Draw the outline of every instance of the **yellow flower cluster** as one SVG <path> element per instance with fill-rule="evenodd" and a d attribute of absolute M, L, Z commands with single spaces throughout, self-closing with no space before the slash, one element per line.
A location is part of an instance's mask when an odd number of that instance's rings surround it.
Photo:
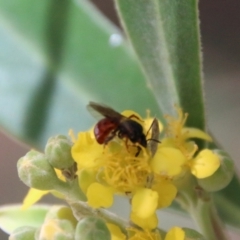
<path fill-rule="evenodd" d="M 97 143 L 92 129 L 87 132 L 80 132 L 74 142 L 72 149 L 72 156 L 78 166 L 78 171 L 79 185 L 87 197 L 89 205 L 94 208 L 105 207 L 110 207 L 113 203 L 113 195 L 127 195 L 131 200 L 131 220 L 140 227 L 146 230 L 156 229 L 158 222 L 156 214 L 156 210 L 161 208 L 168 207 L 174 199 L 177 193 L 177 189 L 171 180 L 182 176 L 188 169 L 198 178 L 204 178 L 210 176 L 216 171 L 220 164 L 219 158 L 211 150 L 205 149 L 200 152 L 195 156 L 198 146 L 189 138 L 198 138 L 211 141 L 210 136 L 198 129 L 184 127 L 187 116 L 179 108 L 178 113 L 179 117 L 176 119 L 167 116 L 168 124 L 165 137 L 161 139 L 161 144 L 156 141 L 157 147 L 157 151 L 153 156 L 148 148 L 142 147 L 136 144 L 126 143 L 126 139 L 113 138 L 107 145 L 101 145 Z M 142 125 L 145 135 L 149 131 L 149 127 L 153 119 L 148 118 L 144 121 L 141 117 L 137 122 Z M 139 116 L 134 112 L 128 111 L 121 114 L 127 117 L 131 115 Z M 136 145 L 141 148 L 140 154 L 136 156 Z"/>
<path fill-rule="evenodd" d="M 151 126 L 153 119 L 148 117 L 144 120 L 140 118 L 136 120 L 142 127 L 148 143 L 146 148 L 137 143 L 133 143 L 128 139 L 121 139 L 116 136 L 105 145 L 100 145 L 96 140 L 92 129 L 86 132 L 80 132 L 76 138 L 71 134 L 73 145 L 71 150 L 72 156 L 77 165 L 78 170 L 77 174 L 80 188 L 85 193 L 88 203 L 92 208 L 109 207 L 113 204 L 114 199 L 114 195 L 123 195 L 131 198 L 131 210 L 130 217 L 132 222 L 142 228 L 141 231 L 134 228 L 129 229 L 130 240 L 141 239 L 158 240 L 162 239 L 159 232 L 155 230 L 158 224 L 156 210 L 169 206 L 175 198 L 177 193 L 177 189 L 173 180 L 183 177 L 188 170 L 197 178 L 205 178 L 210 176 L 220 167 L 220 159 L 215 153 L 208 149 L 204 149 L 198 152 L 198 146 L 190 139 L 197 138 L 207 141 L 211 141 L 210 136 L 201 130 L 194 128 L 189 128 L 184 126 L 188 115 L 184 114 L 181 109 L 178 109 L 178 118 L 166 117 L 168 123 L 164 134 L 162 125 L 159 121 L 161 135 L 164 135 L 160 140 L 156 139 L 154 141 Z M 31 189 L 24 201 L 25 208 L 37 201 L 40 197 L 48 192 L 34 189 Z M 185 235 L 183 230 L 179 228 L 173 228 L 166 235 L 165 240 L 183 240 Z M 120 229 L 115 225 L 107 224 L 112 235 L 112 239 L 125 239 L 125 235 L 121 233 Z M 131 115 L 138 116 L 136 112 L 126 111 L 121 114 L 127 117 Z M 154 144 L 157 151 L 151 152 L 150 144 Z M 57 176 L 62 176 L 58 171 Z"/>

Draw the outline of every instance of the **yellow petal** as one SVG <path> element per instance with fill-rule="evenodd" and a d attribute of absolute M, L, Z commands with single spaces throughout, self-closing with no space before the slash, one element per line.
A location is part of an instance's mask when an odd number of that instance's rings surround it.
<path fill-rule="evenodd" d="M 95 139 L 91 136 L 91 132 L 79 132 L 78 137 L 71 150 L 72 155 L 73 159 L 77 162 L 78 166 L 78 169 L 85 168 L 91 168 L 99 165 L 98 157 L 102 155 L 103 150 L 103 146 L 97 143 Z"/>
<path fill-rule="evenodd" d="M 213 153 L 212 151 L 208 149 L 203 149 L 192 162 L 191 165 L 191 170 L 192 174 L 196 176 L 198 178 L 205 178 L 210 176 L 219 168 L 220 164 L 220 160 L 217 154 Z"/>
<path fill-rule="evenodd" d="M 187 127 L 182 129 L 182 134 L 184 134 L 184 137 L 185 139 L 194 138 L 202 139 L 208 141 L 212 141 L 212 138 L 208 134 L 201 130 L 196 128 L 191 128 Z"/>
<path fill-rule="evenodd" d="M 159 197 L 158 200 L 158 209 L 161 208 L 167 207 L 171 205 L 171 204 L 175 198 L 177 193 L 177 188 L 169 181 L 163 180 L 163 181 L 155 185 L 153 185 L 152 189 L 158 192 Z"/>
<path fill-rule="evenodd" d="M 91 169 L 81 169 L 83 170 L 79 171 L 77 175 L 78 175 L 78 179 L 79 185 L 82 191 L 86 194 L 88 188 L 92 183 L 96 181 L 96 171 L 95 171 Z"/>
<path fill-rule="evenodd" d="M 22 209 L 24 209 L 24 210 L 28 208 L 34 204 L 38 201 L 45 195 L 49 193 L 49 191 L 44 191 L 32 188 L 28 190 L 28 192 L 23 201 Z"/>
<path fill-rule="evenodd" d="M 181 173 L 182 169 L 182 167 L 186 161 L 186 159 L 180 150 L 176 149 L 177 148 L 160 147 L 157 151 L 152 160 L 150 164 L 150 165 L 154 172 L 161 175 L 166 176 L 172 177 L 177 175 Z"/>
<path fill-rule="evenodd" d="M 156 210 L 158 203 L 158 194 L 157 192 L 150 189 L 144 188 L 140 188 L 142 189 L 137 190 L 132 199 L 132 212 L 137 216 L 140 218 L 144 219 L 148 218 L 154 214 Z"/>
<path fill-rule="evenodd" d="M 111 234 L 111 240 L 125 240 L 126 238 L 126 237 L 122 232 L 120 228 L 118 226 L 111 223 L 108 223 L 106 224 Z"/>
<path fill-rule="evenodd" d="M 102 184 L 95 182 L 91 184 L 87 190 L 87 194 L 86 194 L 88 199 L 88 203 L 91 207 L 95 208 L 104 207 L 110 207 L 113 203 L 113 192 L 111 188 L 102 185 Z"/>
<path fill-rule="evenodd" d="M 147 218 L 143 219 L 144 218 L 139 218 L 137 215 L 132 212 L 130 217 L 131 221 L 135 223 L 137 225 L 144 229 L 155 229 L 157 227 L 158 223 L 158 219 L 156 213 L 155 213 Z"/>
<path fill-rule="evenodd" d="M 181 228 L 177 227 L 174 227 L 170 229 L 166 235 L 165 240 L 184 240 L 185 238 L 185 233 Z"/>

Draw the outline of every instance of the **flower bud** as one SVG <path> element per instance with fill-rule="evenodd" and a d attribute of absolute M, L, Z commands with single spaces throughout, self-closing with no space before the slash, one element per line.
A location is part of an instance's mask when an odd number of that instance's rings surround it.
<path fill-rule="evenodd" d="M 111 240 L 111 235 L 109 230 L 104 221 L 101 219 L 93 217 L 87 217 L 83 219 L 77 224 L 75 235 L 75 240 Z"/>
<path fill-rule="evenodd" d="M 232 160 L 228 154 L 224 151 L 215 149 L 217 150 L 212 151 L 216 154 L 217 154 L 220 159 L 220 166 L 216 172 L 212 175 L 209 177 L 201 179 L 197 179 L 199 185 L 205 190 L 209 192 L 213 192 L 218 191 L 224 188 L 229 184 L 233 177 L 234 173 L 234 164 Z"/>
<path fill-rule="evenodd" d="M 27 226 L 23 226 L 25 227 L 20 227 L 14 230 L 9 237 L 9 240 L 20 240 L 35 239 L 34 237 L 36 230 L 36 228 Z"/>
<path fill-rule="evenodd" d="M 77 221 L 72 212 L 71 208 L 64 206 L 58 205 L 54 205 L 56 206 L 51 207 L 49 211 L 47 213 L 45 217 L 45 220 L 54 219 L 63 219 L 67 220 L 72 223 L 73 226 L 75 227 L 77 223 Z"/>
<path fill-rule="evenodd" d="M 18 160 L 17 166 L 19 178 L 28 186 L 31 187 L 41 190 L 49 190 L 54 189 L 56 185 L 57 185 L 61 182 L 58 178 L 53 168 L 49 163 L 45 155 L 41 153 L 34 150 L 31 150 L 23 157 Z"/>
<path fill-rule="evenodd" d="M 61 170 L 70 168 L 74 163 L 74 161 L 71 155 L 71 149 L 72 145 L 69 139 L 65 136 L 61 135 L 56 135 L 58 136 L 52 137 L 49 139 L 45 148 L 45 153 L 47 157 L 49 162 L 53 167 Z"/>
<path fill-rule="evenodd" d="M 52 219 L 47 219 L 43 224 L 40 229 L 38 229 L 35 235 L 35 239 L 42 240 L 67 240 L 74 240 L 74 228 L 72 224 L 68 220 Z"/>

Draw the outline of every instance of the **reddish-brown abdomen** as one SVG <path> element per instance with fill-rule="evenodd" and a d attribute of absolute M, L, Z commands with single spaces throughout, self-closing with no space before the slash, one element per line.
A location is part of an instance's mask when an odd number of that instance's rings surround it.
<path fill-rule="evenodd" d="M 94 128 L 94 134 L 97 141 L 100 144 L 106 143 L 105 141 L 108 137 L 110 133 L 111 132 L 118 127 L 118 122 L 115 121 L 109 118 L 104 118 L 97 123 Z"/>

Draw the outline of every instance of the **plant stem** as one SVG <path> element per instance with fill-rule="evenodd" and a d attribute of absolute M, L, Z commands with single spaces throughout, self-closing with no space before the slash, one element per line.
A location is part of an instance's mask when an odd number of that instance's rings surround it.
<path fill-rule="evenodd" d="M 225 236 L 224 227 L 220 220 L 218 216 L 215 208 L 211 201 L 206 201 L 208 202 L 202 201 L 201 198 L 198 202 L 198 206 L 190 208 L 188 211 L 197 224 L 205 238 L 211 240 L 227 240 L 227 237 Z"/>
<path fill-rule="evenodd" d="M 177 201 L 183 209 L 187 211 L 195 221 L 199 228 L 201 232 L 207 240 L 226 240 L 228 239 L 225 234 L 224 230 L 224 226 L 219 218 L 214 205 L 211 198 L 211 195 L 203 190 L 202 188 L 198 187 L 198 185 L 195 178 L 187 174 L 186 176 L 178 187 L 179 193 L 177 197 Z"/>

